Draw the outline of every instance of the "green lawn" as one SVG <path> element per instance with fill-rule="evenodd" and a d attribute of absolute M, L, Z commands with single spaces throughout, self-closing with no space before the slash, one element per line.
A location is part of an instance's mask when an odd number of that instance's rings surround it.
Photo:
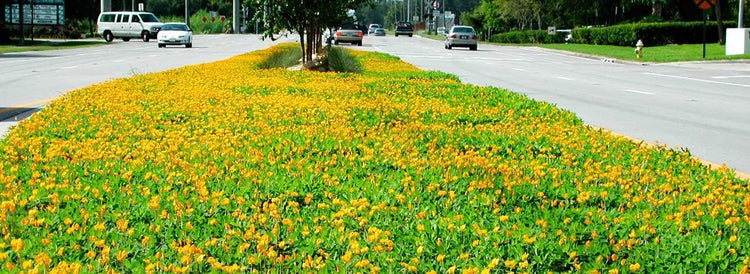
<path fill-rule="evenodd" d="M 105 44 L 104 41 L 79 41 L 75 40 L 67 41 L 59 41 L 37 40 L 35 41 L 27 40 L 24 42 L 24 46 L 19 46 L 18 40 L 13 40 L 8 44 L 0 44 L 0 54 L 15 52 L 34 51 L 39 51 L 60 49 L 85 47 L 96 46 Z"/>
<path fill-rule="evenodd" d="M 603 45 L 569 44 L 541 44 L 537 46 L 547 48 L 601 56 L 623 60 L 650 62 L 671 62 L 686 61 L 717 60 L 750 59 L 750 54 L 729 56 L 725 55 L 725 46 L 716 44 L 706 44 L 706 58 L 704 59 L 702 55 L 702 44 L 673 45 L 650 47 L 645 47 L 643 51 L 643 58 L 637 59 L 634 51 L 635 47 L 630 47 Z"/>
<path fill-rule="evenodd" d="M 599 56 L 623 60 L 649 62 L 671 62 L 690 61 L 713 60 L 727 60 L 750 59 L 750 54 L 725 56 L 725 46 L 716 44 L 706 44 L 706 58 L 703 58 L 702 50 L 703 44 L 672 45 L 649 47 L 644 47 L 643 58 L 637 59 L 634 51 L 635 47 L 629 47 L 605 45 L 571 44 L 508 44 L 490 43 L 495 45 L 510 46 L 537 46 L 550 49 L 554 49 Z M 424 33 L 420 33 L 421 36 L 432 39 L 439 40 L 444 40 L 443 35 L 429 35 Z"/>

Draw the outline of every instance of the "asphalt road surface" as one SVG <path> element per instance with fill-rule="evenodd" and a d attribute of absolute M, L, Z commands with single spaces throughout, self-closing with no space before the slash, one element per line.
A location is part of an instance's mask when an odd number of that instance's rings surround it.
<path fill-rule="evenodd" d="M 442 42 L 418 37 L 366 37 L 362 47 L 352 47 L 379 51 L 391 54 L 426 70 L 438 70 L 458 75 L 463 82 L 484 86 L 496 86 L 524 94 L 534 99 L 549 102 L 575 113 L 588 124 L 651 143 L 688 149 L 694 156 L 718 164 L 724 164 L 741 172 L 750 173 L 750 62 L 655 64 L 639 64 L 585 57 L 533 47 L 492 46 L 480 44 L 478 52 L 465 49 L 445 50 Z"/>
<path fill-rule="evenodd" d="M 158 48 L 154 38 L 149 42 L 143 42 L 139 39 L 131 39 L 128 43 L 118 39 L 107 45 L 85 48 L 48 51 L 0 54 L 0 139 L 13 126 L 54 99 L 70 91 L 113 79 L 154 72 L 190 65 L 220 60 L 270 46 L 275 42 L 268 40 L 262 41 L 258 35 L 198 35 L 193 38 L 193 47 L 188 49 L 183 46 L 169 46 L 165 48 Z"/>
<path fill-rule="evenodd" d="M 715 163 L 724 164 L 741 172 L 750 173 L 750 67 L 748 62 L 715 63 L 645 64 L 614 62 L 532 47 L 501 47 L 480 44 L 478 52 L 465 49 L 445 50 L 441 42 L 418 37 L 379 37 L 367 36 L 362 47 L 344 45 L 353 49 L 374 50 L 392 54 L 423 69 L 444 71 L 459 76 L 463 82 L 485 86 L 498 86 L 527 95 L 533 99 L 546 101 L 575 113 L 588 124 L 648 142 L 687 149 L 695 156 Z M 158 49 L 155 42 L 145 43 L 134 40 L 94 48 L 0 55 L 0 115 L 0 119 L 0 136 L 4 135 L 8 128 L 52 99 L 71 90 L 112 79 L 222 59 L 272 45 L 270 41 L 260 41 L 256 35 L 210 35 L 196 36 L 192 50 L 179 47 Z M 25 110 L 24 114 L 8 115 L 10 108 Z"/>

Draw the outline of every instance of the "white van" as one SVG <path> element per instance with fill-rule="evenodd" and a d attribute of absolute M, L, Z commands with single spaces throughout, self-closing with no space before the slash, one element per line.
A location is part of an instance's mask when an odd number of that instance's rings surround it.
<path fill-rule="evenodd" d="M 98 34 L 105 38 L 105 42 L 110 42 L 116 38 L 121 38 L 125 41 L 128 41 L 132 38 L 136 38 L 140 37 L 144 42 L 148 42 L 152 38 L 156 38 L 156 35 L 163 25 L 154 14 L 146 12 L 104 12 L 99 15 L 97 29 Z"/>

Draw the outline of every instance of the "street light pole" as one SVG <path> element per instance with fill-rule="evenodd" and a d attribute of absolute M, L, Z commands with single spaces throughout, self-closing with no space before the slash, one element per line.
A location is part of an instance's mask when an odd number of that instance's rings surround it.
<path fill-rule="evenodd" d="M 189 20 L 189 15 L 190 17 L 189 13 L 188 4 L 189 0 L 185 0 L 185 22 L 188 26 L 190 25 Z"/>

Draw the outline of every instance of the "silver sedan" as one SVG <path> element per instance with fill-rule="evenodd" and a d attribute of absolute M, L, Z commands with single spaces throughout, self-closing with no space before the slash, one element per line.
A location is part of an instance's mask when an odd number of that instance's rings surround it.
<path fill-rule="evenodd" d="M 450 30 L 450 32 L 446 35 L 445 46 L 446 49 L 451 49 L 454 47 L 467 47 L 471 50 L 477 50 L 477 36 L 475 30 L 470 26 L 462 26 L 453 26 Z"/>

